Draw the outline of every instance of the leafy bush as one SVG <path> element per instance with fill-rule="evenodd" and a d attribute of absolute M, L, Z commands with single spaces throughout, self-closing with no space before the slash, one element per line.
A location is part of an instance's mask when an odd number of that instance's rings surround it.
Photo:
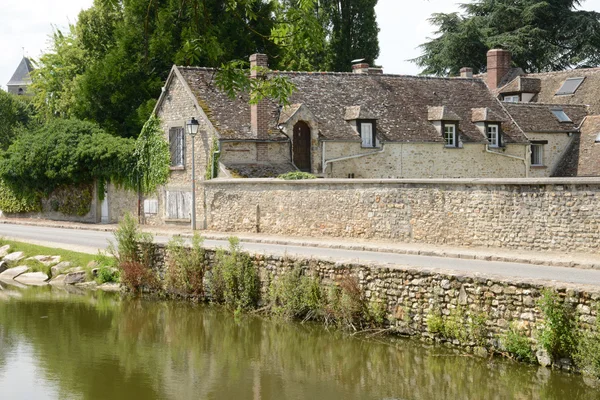
<path fill-rule="evenodd" d="M 175 237 L 170 240 L 167 246 L 168 261 L 165 280 L 166 279 L 167 285 L 171 290 L 185 294 L 202 297 L 204 294 L 205 252 L 202 246 L 203 242 L 203 238 L 196 233 L 192 239 L 192 247 L 188 248 L 181 237 Z"/>
<path fill-rule="evenodd" d="M 445 331 L 444 321 L 441 314 L 438 310 L 431 310 L 428 314 L 426 319 L 426 323 L 427 327 L 429 333 L 436 334 L 443 334 Z"/>
<path fill-rule="evenodd" d="M 554 292 L 547 290 L 543 292 L 538 304 L 544 315 L 544 322 L 539 331 L 539 344 L 550 354 L 555 358 L 566 357 L 570 357 L 575 353 L 577 346 L 577 330 L 572 307 L 565 302 L 561 302 L 557 294 Z"/>
<path fill-rule="evenodd" d="M 317 179 L 316 178 L 316 176 L 312 174 L 304 172 L 298 171 L 292 171 L 294 172 L 289 172 L 278 176 L 278 179 L 291 180 Z"/>
<path fill-rule="evenodd" d="M 38 192 L 17 193 L 10 187 L 4 184 L 1 178 L 0 181 L 0 210 L 6 213 L 24 213 L 41 211 L 42 207 L 41 201 L 41 197 Z"/>
<path fill-rule="evenodd" d="M 323 315 L 324 299 L 324 294 L 318 279 L 302 275 L 302 270 L 298 268 L 292 271 L 287 273 L 271 284 L 269 291 L 269 301 L 274 313 L 288 318 L 311 319 L 316 319 Z"/>
<path fill-rule="evenodd" d="M 17 194 L 25 195 L 32 192 L 50 193 L 59 186 L 67 185 L 88 184 L 95 181 L 110 181 L 132 187 L 135 180 L 131 175 L 135 165 L 134 151 L 134 141 L 109 135 L 93 123 L 75 120 L 52 119 L 45 125 L 35 130 L 25 132 L 17 137 L 0 159 L 0 178 Z"/>
<path fill-rule="evenodd" d="M 514 356 L 516 359 L 527 362 L 532 363 L 536 362 L 536 358 L 530 343 L 530 339 L 513 324 L 512 324 L 508 331 L 502 336 L 501 341 L 507 352 Z"/>
<path fill-rule="evenodd" d="M 249 256 L 241 252 L 238 238 L 231 237 L 229 240 L 230 245 L 227 253 L 222 249 L 217 250 L 215 264 L 209 275 L 209 286 L 210 296 L 212 301 L 226 304 L 230 308 L 236 310 L 247 310 L 256 308 L 260 295 L 260 284 L 257 270 Z"/>
<path fill-rule="evenodd" d="M 114 234 L 116 242 L 110 242 L 108 250 L 117 261 L 117 265 L 121 270 L 121 280 L 123 284 L 131 290 L 138 291 L 144 287 L 155 288 L 158 284 L 158 280 L 152 268 L 153 267 L 154 255 L 153 237 L 152 234 L 140 232 L 139 228 L 136 221 L 132 215 L 128 213 L 119 224 L 118 228 Z"/>
<path fill-rule="evenodd" d="M 120 279 L 120 275 L 119 270 L 105 266 L 99 268 L 97 277 L 96 279 L 99 284 L 110 283 L 118 283 Z"/>
<path fill-rule="evenodd" d="M 584 373 L 600 378 L 600 314 L 597 312 L 600 311 L 600 303 L 596 308 L 597 310 L 595 332 L 587 332 L 582 334 L 579 339 L 577 349 L 574 355 L 575 362 L 582 371 Z"/>

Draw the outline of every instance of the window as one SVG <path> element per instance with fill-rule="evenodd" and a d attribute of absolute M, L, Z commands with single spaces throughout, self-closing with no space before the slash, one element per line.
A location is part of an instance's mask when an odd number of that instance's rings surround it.
<path fill-rule="evenodd" d="M 553 109 L 551 110 L 555 117 L 561 122 L 572 122 L 571 120 L 562 109 Z"/>
<path fill-rule="evenodd" d="M 596 137 L 595 142 L 596 143 L 600 143 L 600 132 L 599 132 Z"/>
<path fill-rule="evenodd" d="M 362 141 L 362 147 L 376 147 L 376 143 L 375 126 L 374 122 L 370 121 L 369 122 L 361 121 L 357 121 L 359 131 Z"/>
<path fill-rule="evenodd" d="M 500 139 L 499 126 L 496 124 L 490 124 L 488 125 L 487 126 L 487 138 L 490 144 L 490 147 L 500 147 Z"/>
<path fill-rule="evenodd" d="M 158 200 L 156 199 L 145 199 L 144 202 L 144 214 L 147 215 L 156 215 L 158 212 Z"/>
<path fill-rule="evenodd" d="M 534 166 L 543 166 L 543 144 L 531 144 L 531 165 Z"/>
<path fill-rule="evenodd" d="M 457 147 L 456 125 L 454 124 L 443 124 L 444 134 L 445 146 L 448 147 Z"/>
<path fill-rule="evenodd" d="M 185 158 L 185 143 L 184 128 L 180 127 L 175 127 L 169 129 L 169 140 L 171 159 L 171 167 L 183 167 Z"/>
<path fill-rule="evenodd" d="M 557 92 L 556 95 L 565 95 L 574 94 L 575 92 L 579 87 L 585 78 L 583 77 L 578 77 L 574 78 L 568 78 Z"/>
<path fill-rule="evenodd" d="M 503 101 L 506 102 L 518 103 L 520 100 L 520 96 L 518 95 L 506 95 L 503 97 Z"/>
<path fill-rule="evenodd" d="M 175 191 L 166 191 L 166 219 L 190 219 L 191 211 L 191 207 L 192 197 L 191 192 Z"/>

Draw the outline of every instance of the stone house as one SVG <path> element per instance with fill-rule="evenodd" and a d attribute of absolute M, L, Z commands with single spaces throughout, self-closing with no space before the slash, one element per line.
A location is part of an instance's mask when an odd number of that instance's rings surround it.
<path fill-rule="evenodd" d="M 494 49 L 488 53 L 488 73 L 474 77 L 470 68 L 463 68 L 460 77 L 444 78 L 382 74 L 382 70 L 363 63 L 354 65 L 352 73 L 290 72 L 271 71 L 270 74 L 287 77 L 296 87 L 287 106 L 268 100 L 250 106 L 247 93 L 231 98 L 215 86 L 215 69 L 173 66 L 155 109 L 171 147 L 171 178 L 155 198 L 143 201 L 146 223 L 188 223 L 191 210 L 191 137 L 185 133 L 185 121 L 193 117 L 200 122 L 199 132 L 194 139 L 196 172 L 199 181 L 209 177 L 268 177 L 295 170 L 306 171 L 325 178 L 412 178 L 499 178 L 544 177 L 572 174 L 579 162 L 575 143 L 585 131 L 589 137 L 600 122 L 586 116 L 596 108 L 563 96 L 550 102 L 543 97 L 548 83 L 543 79 L 524 74 L 510 67 L 510 53 Z M 268 67 L 266 55 L 256 54 L 250 57 L 251 67 Z M 201 215 L 203 200 L 198 198 L 196 215 Z M 219 156 L 219 163 L 209 162 L 214 154 Z M 584 159 L 596 156 L 585 152 Z"/>
<path fill-rule="evenodd" d="M 34 70 L 33 66 L 31 62 L 27 57 L 23 57 L 13 75 L 10 80 L 7 84 L 7 92 L 17 95 L 26 95 L 28 86 L 32 84 L 30 73 Z"/>

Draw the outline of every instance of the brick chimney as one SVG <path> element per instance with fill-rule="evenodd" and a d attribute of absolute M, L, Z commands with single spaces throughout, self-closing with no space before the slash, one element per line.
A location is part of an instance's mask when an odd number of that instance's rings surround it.
<path fill-rule="evenodd" d="M 370 66 L 369 64 L 364 62 L 360 62 L 352 65 L 352 69 L 353 73 L 358 74 L 368 74 L 369 72 Z"/>
<path fill-rule="evenodd" d="M 473 69 L 468 67 L 464 67 L 460 69 L 460 76 L 463 78 L 473 78 Z"/>
<path fill-rule="evenodd" d="M 265 99 L 256 104 L 251 104 L 251 133 L 258 139 L 268 139 L 269 119 L 269 101 Z M 250 56 L 251 76 L 252 79 L 260 78 L 261 72 L 255 70 L 255 67 L 268 68 L 268 57 L 264 54 L 254 54 Z M 268 161 L 268 143 L 257 143 L 257 161 Z"/>
<path fill-rule="evenodd" d="M 511 54 L 509 51 L 501 49 L 493 49 L 488 51 L 487 56 L 487 83 L 490 89 L 496 89 L 504 77 L 509 71 L 511 67 Z"/>

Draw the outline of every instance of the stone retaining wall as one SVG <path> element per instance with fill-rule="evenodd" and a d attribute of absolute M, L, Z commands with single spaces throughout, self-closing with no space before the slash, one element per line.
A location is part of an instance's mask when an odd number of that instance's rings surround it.
<path fill-rule="evenodd" d="M 520 280 L 507 280 L 456 274 L 448 272 L 410 267 L 340 262 L 290 257 L 269 256 L 257 254 L 250 257 L 259 272 L 263 297 L 268 293 L 271 282 L 296 269 L 302 269 L 304 275 L 317 276 L 326 286 L 339 284 L 346 276 L 356 278 L 368 302 L 385 305 L 386 316 L 389 326 L 394 327 L 398 333 L 445 341 L 475 350 L 482 347 L 496 351 L 503 349 L 501 339 L 512 325 L 536 342 L 536 331 L 543 322 L 543 315 L 538 305 L 542 292 L 547 289 L 557 292 L 562 299 L 572 305 L 579 327 L 587 331 L 595 331 L 600 303 L 600 289 L 596 287 L 587 287 Z M 470 320 L 482 315 L 485 321 L 485 332 L 481 342 L 466 341 L 462 342 L 456 339 L 445 339 L 431 333 L 428 328 L 427 320 L 430 315 L 440 315 L 446 320 L 459 310 Z M 158 245 L 155 259 L 156 264 L 164 277 L 164 246 Z M 208 265 L 213 265 L 215 252 L 207 250 Z M 570 361 L 561 360 L 560 367 L 571 368 Z"/>
<path fill-rule="evenodd" d="M 572 251 L 598 251 L 600 247 L 600 179 L 596 178 L 496 179 L 488 180 L 466 179 L 440 180 L 344 180 L 322 179 L 298 181 L 284 181 L 276 179 L 217 179 L 203 183 L 206 228 L 210 230 L 236 232 L 257 232 L 269 234 L 316 237 L 322 236 L 379 239 L 463 246 L 486 246 L 533 250 Z"/>

